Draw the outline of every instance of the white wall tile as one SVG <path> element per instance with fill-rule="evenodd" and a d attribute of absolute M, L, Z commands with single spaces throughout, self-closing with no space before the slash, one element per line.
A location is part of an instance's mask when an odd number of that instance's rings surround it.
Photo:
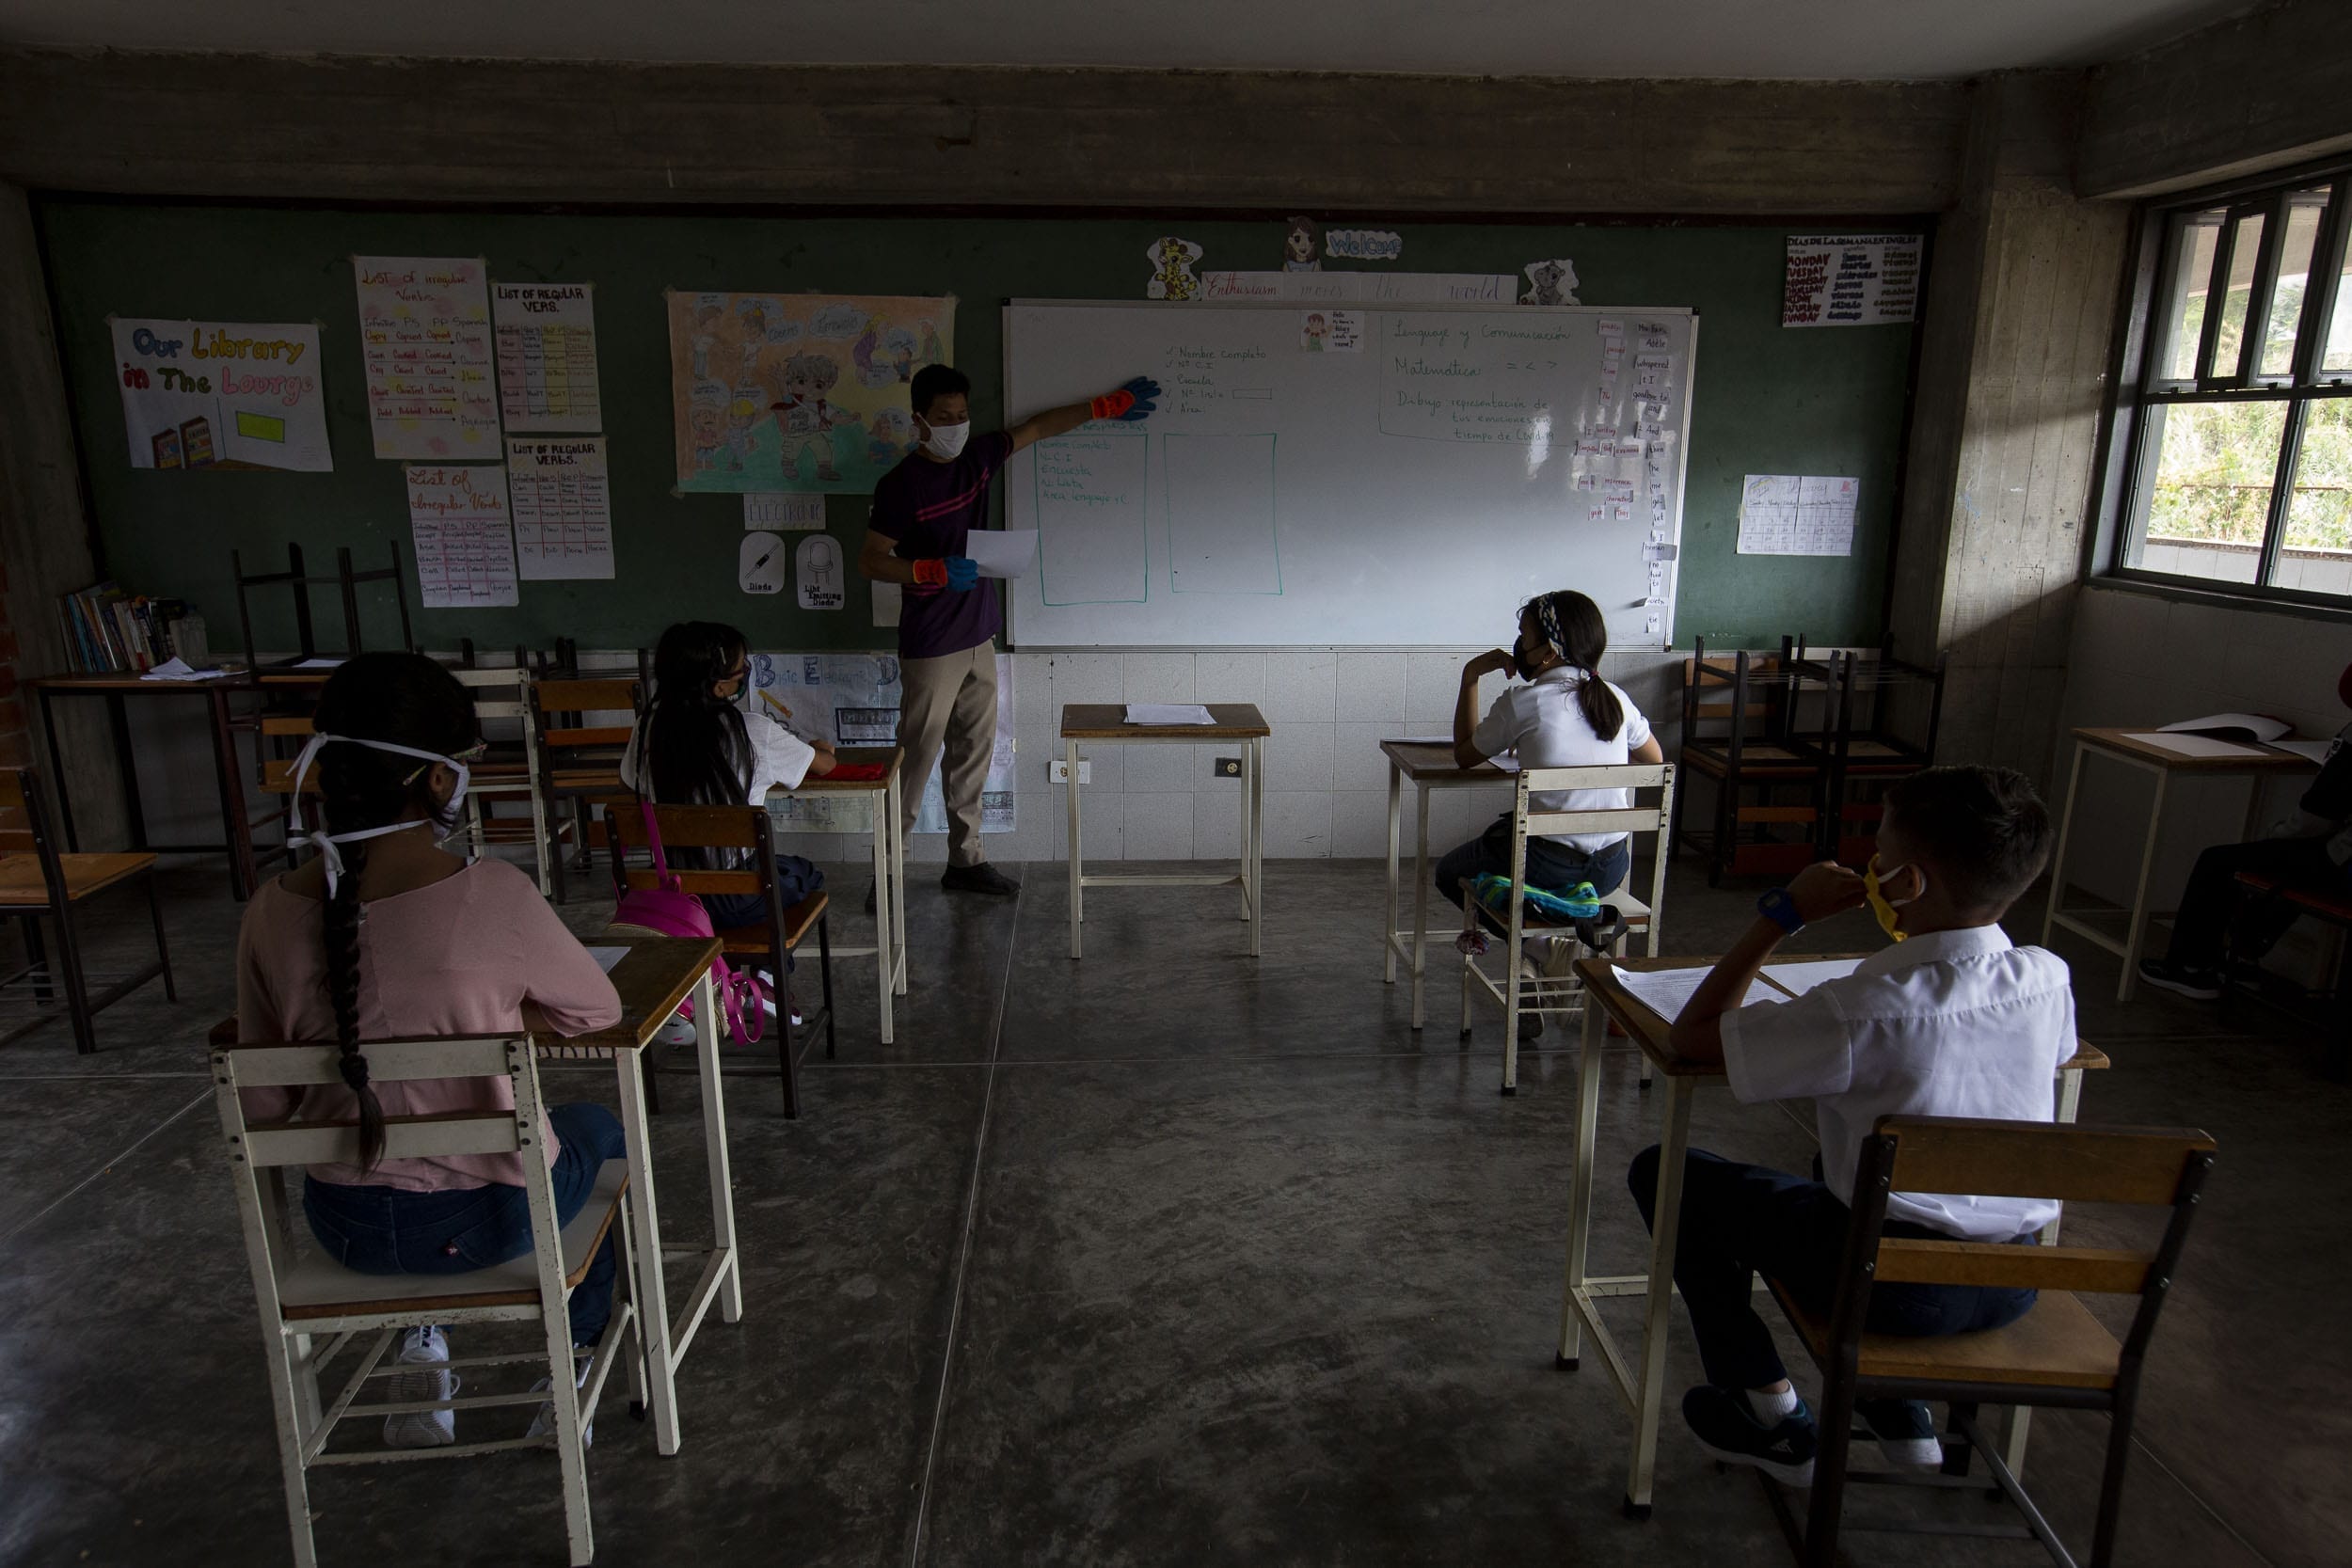
<path fill-rule="evenodd" d="M 1254 652 L 1201 652 L 1196 656 L 1196 701 L 1206 703 L 1247 703 L 1263 705 L 1265 695 L 1265 663 L 1271 656 Z"/>
<path fill-rule="evenodd" d="M 1334 728 L 1333 787 L 1339 790 L 1387 790 L 1389 779 L 1388 760 L 1379 749 L 1381 740 L 1402 735 L 1401 721 L 1343 721 Z"/>
<path fill-rule="evenodd" d="M 1451 714 L 1458 684 L 1461 666 L 1470 655 L 1466 652 L 1413 652 L 1407 655 L 1406 711 L 1410 714 Z"/>
<path fill-rule="evenodd" d="M 1088 764 L 1088 782 L 1083 787 L 1089 792 L 1118 794 L 1123 792 L 1125 767 L 1133 754 L 1153 749 L 1149 746 L 1131 747 L 1105 742 L 1080 741 L 1079 746 L 1081 761 Z M 1054 754 L 1058 757 L 1064 754 L 1058 742 Z"/>
<path fill-rule="evenodd" d="M 1128 703 L 1196 703 L 1196 656 L 1188 652 L 1151 652 L 1124 654 L 1123 700 Z"/>
<path fill-rule="evenodd" d="M 1408 656 L 1401 652 L 1340 653 L 1335 674 L 1336 716 L 1341 721 L 1396 721 L 1405 716 Z"/>
<path fill-rule="evenodd" d="M 1221 793 L 1195 792 L 1193 827 L 1194 859 L 1232 861 L 1239 859 L 1240 802 L 1237 792 L 1229 789 Z"/>
<path fill-rule="evenodd" d="M 1125 747 L 1124 788 L 1131 793 L 1146 794 L 1188 791 L 1208 785 L 1213 780 L 1213 762 L 1218 749 L 1215 743 L 1193 744 L 1156 742 Z M 1236 754 L 1239 743 L 1232 743 Z"/>
<path fill-rule="evenodd" d="M 1122 659 L 1120 654 L 1081 652 L 1052 655 L 1052 701 L 1057 731 L 1059 710 L 1068 705 L 1090 703 L 1112 704 L 1123 702 Z"/>
<path fill-rule="evenodd" d="M 1340 858 L 1385 858 L 1387 847 L 1387 793 L 1348 790 L 1333 793 L 1331 855 Z"/>
<path fill-rule="evenodd" d="M 1121 858 L 1123 817 L 1123 796 L 1097 791 L 1081 791 L 1082 828 L 1085 855 L 1089 861 L 1114 861 Z M 1057 798 L 1053 815 L 1054 853 L 1067 859 L 1067 804 Z"/>
<path fill-rule="evenodd" d="M 1124 859 L 1141 861 L 1189 861 L 1194 854 L 1194 798 L 1190 793 L 1132 794 L 1123 795 L 1122 832 Z"/>
<path fill-rule="evenodd" d="M 1266 656 L 1264 715 L 1273 723 L 1288 720 L 1331 722 L 1336 719 L 1336 683 L 1337 655 L 1327 652 L 1302 651 Z"/>
<path fill-rule="evenodd" d="M 1264 798 L 1265 854 L 1268 859 L 1328 858 L 1332 817 L 1332 796 L 1326 790 L 1268 791 Z"/>
<path fill-rule="evenodd" d="M 1266 785 L 1269 790 L 1328 790 L 1332 787 L 1335 724 L 1328 721 L 1317 722 L 1294 721 L 1273 722 L 1273 734 L 1266 746 Z"/>
<path fill-rule="evenodd" d="M 1016 830 L 1010 834 L 984 835 L 984 845 L 991 861 L 1002 863 L 1036 863 L 1042 866 L 1059 860 L 1051 818 L 1053 803 L 1034 794 L 1023 796 L 1016 804 Z"/>

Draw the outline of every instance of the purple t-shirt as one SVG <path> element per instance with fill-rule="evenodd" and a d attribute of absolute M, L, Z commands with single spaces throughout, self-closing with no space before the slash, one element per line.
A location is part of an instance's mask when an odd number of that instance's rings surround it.
<path fill-rule="evenodd" d="M 914 451 L 877 483 L 869 526 L 875 531 L 895 541 L 898 557 L 911 560 L 965 555 L 967 531 L 986 526 L 989 485 L 1013 450 L 1009 434 L 998 432 L 974 436 L 955 460 L 943 464 Z M 901 658 L 938 657 L 977 647 L 995 637 L 1002 626 L 998 594 L 993 582 L 986 580 L 966 591 L 909 585 L 905 587 L 899 626 Z"/>

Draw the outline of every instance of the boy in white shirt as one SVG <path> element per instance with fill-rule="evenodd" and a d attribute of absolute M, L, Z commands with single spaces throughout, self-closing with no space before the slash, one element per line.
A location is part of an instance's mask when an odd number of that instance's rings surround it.
<path fill-rule="evenodd" d="M 1752 1272 L 1762 1269 L 1811 1307 L 1827 1311 L 1843 1246 L 1860 1142 L 1884 1114 L 2051 1120 L 2055 1070 L 2075 1052 L 2075 1014 L 2067 965 L 2044 948 L 2013 946 L 1996 922 L 2046 863 L 2051 822 L 2027 780 L 2012 770 L 1963 766 L 1931 768 L 1890 787 L 1869 873 L 1818 863 L 1758 900 L 1758 919 L 1703 981 L 1673 1026 L 1672 1044 L 1681 1056 L 1723 1066 L 1742 1102 L 1813 1097 L 1821 1148 L 1813 1180 L 1692 1150 L 1686 1162 L 1675 1273 L 1709 1381 L 1685 1394 L 1684 1418 L 1715 1458 L 1756 1465 L 1795 1486 L 1809 1485 L 1817 1443 L 1812 1415 L 1791 1388 L 1767 1326 L 1750 1304 Z M 1740 1004 L 1785 935 L 1867 904 L 1896 943 L 1792 1002 Z M 1932 1337 L 2000 1327 L 2030 1309 L 2032 1291 L 1883 1283 L 1872 1289 L 1868 1330 Z M 1885 1235 L 2005 1243 L 2027 1240 L 2058 1214 L 2054 1201 L 1895 1192 L 1888 1199 Z M 1890 1461 L 1931 1467 L 1941 1455 L 1925 1405 L 1883 1399 L 1856 1405 Z M 1628 1178 L 1646 1224 L 1653 1220 L 1659 1148 L 1638 1155 Z"/>

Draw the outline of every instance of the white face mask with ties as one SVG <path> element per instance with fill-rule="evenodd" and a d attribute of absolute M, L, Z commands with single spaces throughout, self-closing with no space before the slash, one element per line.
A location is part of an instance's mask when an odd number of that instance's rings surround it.
<path fill-rule="evenodd" d="M 970 433 L 969 420 L 959 423 L 945 425 L 927 425 L 928 434 L 923 437 L 922 449 L 930 455 L 942 461 L 952 461 L 964 448 Z"/>
<path fill-rule="evenodd" d="M 318 752 L 328 744 L 348 744 L 445 765 L 455 772 L 455 785 L 441 812 L 453 821 L 464 801 L 469 780 L 469 768 L 464 761 L 444 754 L 388 742 L 322 733 L 313 735 L 299 752 L 293 768 L 287 836 L 288 847 L 307 847 L 319 853 L 324 863 L 327 897 L 334 897 L 344 866 L 338 845 L 437 825 L 431 818 L 400 822 L 341 833 L 303 832 L 300 820 L 301 784 Z"/>

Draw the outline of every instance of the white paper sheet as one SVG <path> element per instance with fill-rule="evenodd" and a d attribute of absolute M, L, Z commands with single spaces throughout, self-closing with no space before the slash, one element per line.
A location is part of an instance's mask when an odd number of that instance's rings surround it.
<path fill-rule="evenodd" d="M 589 945 L 586 950 L 603 971 L 609 974 L 630 950 L 628 946 L 607 945 Z"/>
<path fill-rule="evenodd" d="M 140 678 L 144 680 L 185 682 L 203 681 L 220 677 L 230 673 L 219 668 L 198 670 L 191 667 L 182 658 L 176 656 L 143 673 Z"/>
<path fill-rule="evenodd" d="M 965 552 L 977 564 L 982 578 L 1018 578 L 1028 575 L 1037 558 L 1038 530 L 976 530 L 967 533 Z"/>
<path fill-rule="evenodd" d="M 2266 716 L 2239 713 L 2224 713 L 2170 723 L 2160 728 L 2161 734 L 2191 734 L 2269 742 L 2290 733 L 2292 726 L 2284 721 Z"/>
<path fill-rule="evenodd" d="M 1851 556 L 1859 481 L 1850 477 L 1750 474 L 1744 479 L 1737 544 L 1737 553 L 1756 555 Z"/>
<path fill-rule="evenodd" d="M 1830 959 L 1799 961 L 1766 965 L 1761 974 L 1794 995 L 1802 996 L 1815 987 L 1827 981 L 1845 977 L 1852 973 L 1861 959 Z"/>
<path fill-rule="evenodd" d="M 405 470 L 414 554 L 423 609 L 459 609 L 516 606 L 519 600 L 506 484 L 507 471 L 503 466 L 412 465 Z"/>
<path fill-rule="evenodd" d="M 501 434 L 492 325 L 484 263 L 480 258 L 353 257 L 363 360 L 375 457 L 432 462 L 497 460 Z"/>
<path fill-rule="evenodd" d="M 509 492 L 519 577 L 522 580 L 610 579 L 615 577 L 605 437 L 593 436 L 506 438 Z"/>
<path fill-rule="evenodd" d="M 193 471 L 217 466 L 305 471 L 331 470 L 318 326 L 311 324 L 260 325 L 110 317 L 131 467 Z"/>
<path fill-rule="evenodd" d="M 873 624 L 878 628 L 892 628 L 900 625 L 904 592 L 901 585 L 892 582 L 875 581 L 870 584 Z"/>
<path fill-rule="evenodd" d="M 2200 736 L 2158 732 L 2127 734 L 2123 738 L 2143 743 L 2182 756 L 2193 758 L 2241 758 L 2257 757 L 2265 754 L 2260 749 L 2215 740 Z"/>
<path fill-rule="evenodd" d="M 1676 1020 L 1710 971 L 1710 966 L 1703 966 L 1651 972 L 1636 972 L 1618 967 L 1613 968 L 1615 976 L 1625 989 L 1670 1023 Z"/>
<path fill-rule="evenodd" d="M 2328 753 L 2335 744 L 2334 739 L 2310 739 L 2278 738 L 2269 743 L 2274 747 L 2304 757 L 2315 763 L 2324 764 Z"/>
<path fill-rule="evenodd" d="M 346 660 L 339 657 L 320 657 L 304 659 L 296 663 L 293 668 L 301 669 L 329 669 L 338 667 Z"/>
<path fill-rule="evenodd" d="M 508 432 L 535 431 L 597 432 L 602 426 L 592 283 L 493 283 L 492 289 L 495 346 L 504 426 Z"/>
<path fill-rule="evenodd" d="M 1215 724 L 1215 720 L 1206 706 L 1199 705 L 1167 704 L 1128 704 L 1124 710 L 1125 721 L 1128 724 L 1174 726 L 1181 725 L 1203 726 Z"/>

